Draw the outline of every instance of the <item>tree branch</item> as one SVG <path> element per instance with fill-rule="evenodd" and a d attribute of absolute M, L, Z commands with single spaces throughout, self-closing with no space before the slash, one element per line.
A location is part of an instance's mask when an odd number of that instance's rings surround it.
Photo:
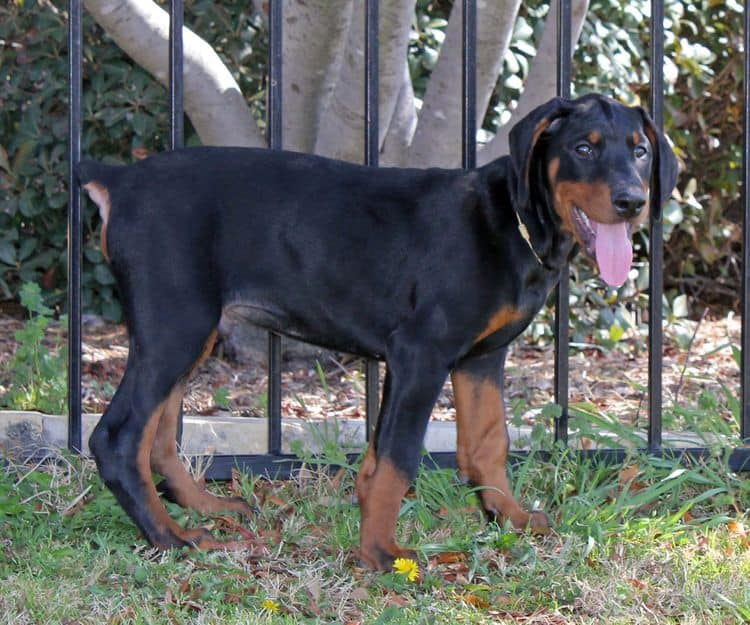
<path fill-rule="evenodd" d="M 491 141 L 478 153 L 477 160 L 482 165 L 508 153 L 508 135 L 513 125 L 532 110 L 556 95 L 556 74 L 554 67 L 557 51 L 557 25 L 558 3 L 553 2 L 545 22 L 545 28 L 517 107 L 508 122 L 501 127 Z M 590 0 L 572 0 L 572 50 L 574 50 L 582 29 Z"/>
<path fill-rule="evenodd" d="M 184 49 L 184 80 L 185 110 L 204 145 L 263 146 L 266 142 L 253 118 L 236 82 L 229 71 L 210 45 L 186 27 L 183 31 Z M 148 71 L 164 86 L 168 80 L 169 15 L 150 0 L 84 0 L 85 8 L 113 39 L 136 63 Z"/>
<path fill-rule="evenodd" d="M 409 164 L 413 166 L 437 166 L 450 167 L 459 165 L 461 149 L 461 91 L 457 77 L 460 73 L 462 49 L 461 34 L 462 16 L 460 2 L 454 2 L 438 61 L 430 78 L 409 156 Z M 508 50 L 515 21 L 521 2 L 517 0 L 494 0 L 477 3 L 477 119 L 482 120 L 501 69 L 504 56 Z"/>
<path fill-rule="evenodd" d="M 409 148 L 416 128 L 417 119 L 413 88 L 409 70 L 408 63 L 404 61 L 402 85 L 396 100 L 396 104 L 383 140 L 381 152 L 381 164 L 388 166 L 405 166 L 408 161 Z"/>
<path fill-rule="evenodd" d="M 362 160 L 364 136 L 364 2 L 357 0 L 351 22 L 346 52 L 332 96 L 322 117 L 314 152 L 324 155 L 356 162 Z M 381 146 L 400 95 L 403 79 L 403 67 L 407 51 L 408 39 L 415 8 L 415 0 L 385 0 L 380 3 L 379 44 L 379 120 L 379 139 Z"/>

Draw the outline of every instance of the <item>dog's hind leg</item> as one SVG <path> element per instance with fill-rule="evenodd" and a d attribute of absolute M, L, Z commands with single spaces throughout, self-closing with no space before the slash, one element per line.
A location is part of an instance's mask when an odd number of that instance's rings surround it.
<path fill-rule="evenodd" d="M 509 519 L 516 528 L 528 528 L 541 533 L 549 528 L 546 516 L 541 512 L 526 512 L 513 497 L 506 471 L 507 455 L 509 444 L 502 393 L 503 375 L 506 350 L 502 349 L 487 355 L 474 357 L 460 362 L 451 375 L 457 415 L 457 459 L 459 470 L 472 484 L 482 488 L 480 495 L 485 512 L 492 519 Z"/>
<path fill-rule="evenodd" d="M 193 479 L 178 458 L 176 441 L 177 427 L 181 403 L 185 388 L 185 380 L 175 385 L 166 401 L 159 423 L 151 452 L 151 469 L 165 478 L 157 487 L 168 499 L 186 508 L 194 509 L 204 514 L 226 511 L 233 511 L 250 517 L 252 509 L 244 499 L 237 497 L 219 497 L 210 493 Z M 202 355 L 192 368 L 196 369 L 209 354 L 216 338 L 215 330 L 209 337 Z"/>
<path fill-rule="evenodd" d="M 152 383 L 152 372 L 131 360 L 119 389 L 91 436 L 89 446 L 95 458 L 101 478 L 150 543 L 161 549 L 191 545 L 199 545 L 211 536 L 204 530 L 184 530 L 170 517 L 159 498 L 152 479 L 150 464 L 150 452 L 167 399 L 164 391 Z"/>
<path fill-rule="evenodd" d="M 162 549 L 189 545 L 201 548 L 220 548 L 225 545 L 213 539 L 206 529 L 184 529 L 170 517 L 159 497 L 152 478 L 152 451 L 157 440 L 157 458 L 164 458 L 164 436 L 172 432 L 181 395 L 174 389 L 180 389 L 194 365 L 199 359 L 218 320 L 218 312 L 202 313 L 197 308 L 180 310 L 164 306 L 149 311 L 142 305 L 139 312 L 141 324 L 130 328 L 130 353 L 125 375 L 112 402 L 91 436 L 90 443 L 102 479 L 151 544 Z M 170 461 L 157 461 L 161 470 L 174 468 Z M 183 480 L 174 492 L 187 492 Z M 167 419 L 160 438 L 158 433 L 163 418 Z"/>

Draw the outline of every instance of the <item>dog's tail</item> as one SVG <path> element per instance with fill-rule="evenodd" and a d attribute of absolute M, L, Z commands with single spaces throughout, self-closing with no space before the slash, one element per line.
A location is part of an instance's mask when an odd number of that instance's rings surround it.
<path fill-rule="evenodd" d="M 78 181 L 87 192 L 92 201 L 97 205 L 102 222 L 101 235 L 101 248 L 105 258 L 109 259 L 106 234 L 111 212 L 111 200 L 110 191 L 119 171 L 120 167 L 107 165 L 94 160 L 82 160 L 77 165 L 75 169 Z"/>
<path fill-rule="evenodd" d="M 109 219 L 109 215 L 111 206 L 110 197 L 110 190 L 118 174 L 121 167 L 108 165 L 94 160 L 82 160 L 76 166 L 75 170 L 79 182 L 88 193 L 90 197 L 98 207 L 101 218 L 106 224 Z"/>

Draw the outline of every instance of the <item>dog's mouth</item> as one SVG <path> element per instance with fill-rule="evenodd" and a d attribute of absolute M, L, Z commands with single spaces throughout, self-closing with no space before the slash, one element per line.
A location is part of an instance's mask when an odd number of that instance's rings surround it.
<path fill-rule="evenodd" d="M 627 278 L 632 262 L 633 255 L 631 238 L 632 226 L 629 222 L 623 221 L 611 224 L 600 223 L 590 218 L 578 206 L 573 206 L 571 213 L 573 222 L 577 237 L 587 255 L 596 260 L 600 274 L 604 281 L 611 286 L 621 286 Z"/>

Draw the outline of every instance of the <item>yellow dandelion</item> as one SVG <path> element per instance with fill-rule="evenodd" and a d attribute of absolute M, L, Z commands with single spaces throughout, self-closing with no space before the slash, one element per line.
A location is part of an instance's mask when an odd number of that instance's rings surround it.
<path fill-rule="evenodd" d="M 278 613 L 280 609 L 280 604 L 276 601 L 270 598 L 263 601 L 261 606 L 263 610 L 269 613 Z"/>
<path fill-rule="evenodd" d="M 420 573 L 418 564 L 414 560 L 407 558 L 397 558 L 394 562 L 393 566 L 394 570 L 397 574 L 402 575 L 410 582 L 418 581 Z"/>

